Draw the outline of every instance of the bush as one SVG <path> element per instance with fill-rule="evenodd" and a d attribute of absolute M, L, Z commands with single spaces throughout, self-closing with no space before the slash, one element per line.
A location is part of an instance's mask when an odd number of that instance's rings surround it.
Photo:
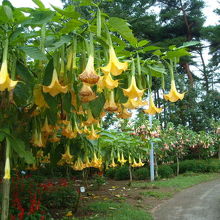
<path fill-rule="evenodd" d="M 121 166 L 123 167 L 118 167 L 115 172 L 114 179 L 117 180 L 128 180 L 130 179 L 129 170 L 128 166 Z"/>
<path fill-rule="evenodd" d="M 105 175 L 107 177 L 111 179 L 114 179 L 116 171 L 117 168 L 110 168 L 106 170 Z"/>
<path fill-rule="evenodd" d="M 45 203 L 46 208 L 50 209 L 59 208 L 57 209 L 64 208 L 74 208 L 74 206 L 76 203 L 78 196 L 77 192 L 76 191 L 73 187 L 69 186 L 53 186 L 52 188 L 43 192 L 41 200 L 44 205 Z"/>
<path fill-rule="evenodd" d="M 173 176 L 174 173 L 172 168 L 168 165 L 162 165 L 158 166 L 158 175 L 162 178 L 168 178 L 172 176 Z"/>
<path fill-rule="evenodd" d="M 200 173 L 204 173 L 208 171 L 207 164 L 207 162 L 202 160 L 186 160 L 181 162 L 180 163 L 180 171 L 179 169 L 180 174 L 182 173 L 189 172 Z"/>
<path fill-rule="evenodd" d="M 144 180 L 148 179 L 150 175 L 149 168 L 143 167 L 141 168 L 139 168 L 134 171 L 133 175 L 136 180 Z"/>

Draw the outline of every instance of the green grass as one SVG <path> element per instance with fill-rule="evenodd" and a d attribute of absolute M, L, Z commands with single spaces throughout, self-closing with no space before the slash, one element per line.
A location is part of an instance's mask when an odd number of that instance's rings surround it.
<path fill-rule="evenodd" d="M 88 218 L 84 218 L 84 220 L 94 219 L 95 220 L 151 220 L 153 219 L 150 214 L 144 211 L 137 208 L 131 206 L 125 203 L 109 202 L 103 201 L 100 201 L 89 204 L 86 208 L 86 210 L 94 212 L 93 216 L 92 216 Z"/>
<path fill-rule="evenodd" d="M 160 187 L 170 187 L 177 189 L 175 190 L 179 190 L 190 187 L 197 184 L 211 180 L 215 179 L 220 177 L 220 175 L 217 173 L 208 173 L 206 174 L 202 174 L 192 175 L 188 176 L 180 175 L 176 177 L 164 180 L 155 181 L 154 183 L 147 183 L 139 182 L 133 183 L 133 187 L 155 187 L 153 186 Z"/>
<path fill-rule="evenodd" d="M 159 199 L 171 198 L 173 194 L 174 193 L 168 192 L 152 191 L 144 191 L 146 192 L 141 192 L 140 194 L 146 197 L 153 197 Z"/>

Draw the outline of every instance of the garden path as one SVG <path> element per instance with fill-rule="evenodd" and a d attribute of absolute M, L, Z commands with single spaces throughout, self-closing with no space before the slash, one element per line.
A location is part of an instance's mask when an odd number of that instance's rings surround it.
<path fill-rule="evenodd" d="M 164 202 L 158 206 L 153 210 L 153 215 L 155 220 L 220 220 L 220 179 L 218 179 L 213 181 L 199 184 L 190 188 L 184 190 L 178 193 L 171 199 Z"/>

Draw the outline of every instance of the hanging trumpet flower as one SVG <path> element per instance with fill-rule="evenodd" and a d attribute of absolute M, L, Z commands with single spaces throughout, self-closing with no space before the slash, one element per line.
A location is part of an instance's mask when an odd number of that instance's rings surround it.
<path fill-rule="evenodd" d="M 99 138 L 101 136 L 97 134 L 94 129 L 94 128 L 93 124 L 91 127 L 91 131 L 87 137 L 87 139 L 91 140 L 95 140 Z"/>
<path fill-rule="evenodd" d="M 177 102 L 175 101 L 182 100 L 184 97 L 185 93 L 182 93 L 182 94 L 178 92 L 177 92 L 175 84 L 173 69 L 173 64 L 171 60 L 170 62 L 172 63 L 170 64 L 167 63 L 168 65 L 171 77 L 171 88 L 169 93 L 168 94 L 164 94 L 165 101 L 166 100 L 172 102 Z"/>
<path fill-rule="evenodd" d="M 150 93 L 149 97 L 150 95 L 149 100 L 150 98 L 149 103 L 149 108 L 145 110 L 144 111 L 144 112 L 151 115 L 156 115 L 154 114 L 162 112 L 162 108 L 157 108 L 154 103 L 153 100 L 152 96 Z"/>
<path fill-rule="evenodd" d="M 90 36 L 90 43 L 89 54 L 89 58 L 85 69 L 79 76 L 79 78 L 82 82 L 90 84 L 95 84 L 99 81 L 99 77 L 96 72 L 94 66 L 94 53 L 93 38 L 91 33 Z"/>
<path fill-rule="evenodd" d="M 48 104 L 47 103 L 44 98 L 43 93 L 42 95 L 42 90 L 41 86 L 37 85 L 37 87 L 36 85 L 33 91 L 33 93 L 34 103 L 40 108 L 49 108 Z"/>
<path fill-rule="evenodd" d="M 131 69 L 132 73 L 132 76 L 130 85 L 128 89 L 123 89 L 123 91 L 124 95 L 130 98 L 135 98 L 139 97 L 139 98 L 143 96 L 144 90 L 141 90 L 137 88 L 135 76 L 135 64 L 133 59 L 132 64 L 132 68 L 131 66 L 132 70 Z"/>
<path fill-rule="evenodd" d="M 7 57 L 8 53 L 8 39 L 5 40 L 3 55 L 2 63 L 0 71 L 0 91 L 2 91 L 6 90 L 10 91 L 15 88 L 16 84 L 17 86 L 18 81 L 14 81 L 10 79 L 8 71 Z"/>
<path fill-rule="evenodd" d="M 59 94 L 60 93 L 67 93 L 68 89 L 68 87 L 66 86 L 62 86 L 59 81 L 58 78 L 57 72 L 55 68 L 54 67 L 52 78 L 51 84 L 47 86 L 43 86 L 43 91 L 44 93 L 48 93 L 52 96 L 54 97 L 55 96 Z"/>
<path fill-rule="evenodd" d="M 109 98 L 108 96 L 104 106 L 104 110 L 107 111 L 114 112 L 118 110 L 118 108 L 115 102 L 114 97 L 114 91 L 113 89 L 110 93 Z"/>
<path fill-rule="evenodd" d="M 117 57 L 114 49 L 112 45 L 110 45 L 109 52 L 109 62 L 106 67 L 101 67 L 101 70 L 106 74 L 110 73 L 114 76 L 118 76 L 119 75 L 124 71 L 126 71 L 128 67 L 128 63 L 127 62 L 123 63 L 119 62 L 118 58 Z"/>
<path fill-rule="evenodd" d="M 164 94 L 165 101 L 166 100 L 172 102 L 177 102 L 175 101 L 182 100 L 184 97 L 185 93 L 181 93 L 183 94 L 177 92 L 175 85 L 175 81 L 173 80 L 171 80 L 171 88 L 169 94 Z"/>

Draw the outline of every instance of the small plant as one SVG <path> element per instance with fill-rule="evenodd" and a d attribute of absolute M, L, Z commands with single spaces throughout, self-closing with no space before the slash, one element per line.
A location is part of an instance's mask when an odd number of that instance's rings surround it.
<path fill-rule="evenodd" d="M 166 165 L 160 165 L 158 168 L 158 175 L 162 178 L 167 178 L 172 177 L 174 173 L 173 174 L 173 170 L 170 166 Z"/>
<path fill-rule="evenodd" d="M 171 192 L 167 192 L 153 191 L 147 191 L 145 192 L 141 192 L 141 195 L 143 195 L 147 197 L 152 197 L 160 199 L 170 198 L 172 195 L 172 193 Z"/>
<path fill-rule="evenodd" d="M 129 172 L 129 168 L 127 166 L 123 166 L 118 168 L 117 168 L 115 173 L 115 177 L 113 177 L 117 180 L 129 180 L 130 178 Z"/>
<path fill-rule="evenodd" d="M 100 187 L 106 183 L 105 177 L 103 176 L 95 175 L 93 180 L 93 184 L 94 188 L 98 190 L 99 188 L 100 190 Z"/>
<path fill-rule="evenodd" d="M 137 180 L 144 180 L 148 179 L 150 175 L 149 170 L 149 168 L 142 167 L 144 168 L 139 168 L 134 171 L 134 178 Z"/>

